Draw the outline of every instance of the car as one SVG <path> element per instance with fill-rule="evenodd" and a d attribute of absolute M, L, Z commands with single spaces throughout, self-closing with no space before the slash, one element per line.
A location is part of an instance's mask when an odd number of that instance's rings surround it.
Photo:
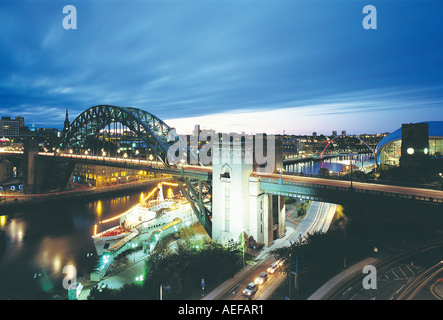
<path fill-rule="evenodd" d="M 279 266 L 278 262 L 273 262 L 275 263 L 272 263 L 270 267 L 267 270 L 268 273 L 273 274 L 274 274 L 274 273 L 277 269 Z"/>
<path fill-rule="evenodd" d="M 262 284 L 267 281 L 268 277 L 266 272 L 261 272 L 257 278 L 255 279 L 255 283 L 260 285 L 261 284 Z"/>
<path fill-rule="evenodd" d="M 258 289 L 258 285 L 253 282 L 250 282 L 246 287 L 243 292 L 244 295 L 251 297 L 256 293 Z"/>

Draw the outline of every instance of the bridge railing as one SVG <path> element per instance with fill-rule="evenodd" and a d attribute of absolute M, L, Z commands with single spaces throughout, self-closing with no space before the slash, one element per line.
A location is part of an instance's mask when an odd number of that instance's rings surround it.
<path fill-rule="evenodd" d="M 289 185 L 297 187 L 310 188 L 329 190 L 341 191 L 346 192 L 355 192 L 361 194 L 371 195 L 376 196 L 381 196 L 393 198 L 406 199 L 419 201 L 423 201 L 429 203 L 434 203 L 443 204 L 443 198 L 429 197 L 402 193 L 374 190 L 362 189 L 353 187 L 352 189 L 348 187 L 335 186 L 312 183 L 289 181 L 280 179 L 266 178 L 261 177 L 260 180 L 261 182 L 285 185 Z"/>
<path fill-rule="evenodd" d="M 183 171 L 184 175 L 193 175 L 198 176 L 207 175 L 208 173 L 204 171 L 201 171 L 184 168 L 169 167 L 164 165 L 156 165 L 152 163 L 149 163 L 145 160 L 140 160 L 120 158 L 111 158 L 95 156 L 85 156 L 77 157 L 79 156 L 62 155 L 58 155 L 57 158 L 63 159 L 68 161 L 72 161 L 80 163 L 88 163 L 98 165 L 113 165 L 130 169 L 143 170 L 152 170 L 160 172 L 164 172 L 166 174 L 179 174 Z M 51 157 L 55 157 L 53 153 L 47 154 L 41 153 L 40 155 Z"/>
<path fill-rule="evenodd" d="M 288 172 L 287 171 L 283 174 L 287 175 L 309 177 L 327 179 L 333 180 L 348 181 L 368 183 L 388 185 L 403 187 L 419 188 L 435 190 L 443 190 L 443 185 L 439 186 L 428 184 L 423 184 L 407 182 L 391 180 L 362 179 L 355 177 L 352 178 L 348 175 L 344 176 L 338 175 L 327 175 L 323 176 L 315 174 Z"/>

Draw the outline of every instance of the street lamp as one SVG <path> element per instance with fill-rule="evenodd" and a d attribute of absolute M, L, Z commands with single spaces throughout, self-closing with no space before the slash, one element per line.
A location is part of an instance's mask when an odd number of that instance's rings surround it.
<path fill-rule="evenodd" d="M 243 257 L 243 270 L 245 267 L 245 233 L 243 230 L 242 237 L 242 241 L 243 243 L 242 242 L 243 255 L 242 253 Z"/>
<path fill-rule="evenodd" d="M 136 247 L 137 247 L 137 243 L 132 243 L 131 245 L 133 249 Z M 136 254 L 134 251 L 133 255 L 134 253 L 134 261 L 135 263 L 135 258 Z"/>
<path fill-rule="evenodd" d="M 350 180 L 351 182 L 350 189 L 354 188 L 353 187 L 353 180 L 352 165 L 352 158 L 350 161 Z"/>
<path fill-rule="evenodd" d="M 163 300 L 163 296 L 162 298 L 163 294 L 163 285 L 160 285 L 160 300 Z M 171 287 L 169 286 L 165 286 L 164 289 L 167 291 L 171 290 Z"/>
<path fill-rule="evenodd" d="M 181 174 L 183 178 L 184 175 L 184 164 L 185 160 L 183 159 L 180 160 L 181 164 Z"/>

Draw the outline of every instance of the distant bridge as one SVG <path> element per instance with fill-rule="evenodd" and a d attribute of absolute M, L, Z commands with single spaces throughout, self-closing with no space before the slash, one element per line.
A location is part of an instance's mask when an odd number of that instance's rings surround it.
<path fill-rule="evenodd" d="M 327 144 L 323 150 L 320 155 L 320 158 L 323 158 L 324 153 L 330 144 L 336 139 L 340 137 L 352 137 L 356 138 L 362 142 L 372 153 L 375 153 L 375 151 L 364 141 L 359 137 L 356 135 L 337 135 L 327 143 Z"/>

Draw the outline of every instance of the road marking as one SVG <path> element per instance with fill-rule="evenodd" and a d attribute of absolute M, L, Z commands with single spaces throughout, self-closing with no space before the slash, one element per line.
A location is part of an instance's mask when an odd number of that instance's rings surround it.
<path fill-rule="evenodd" d="M 399 269 L 403 274 L 405 277 L 407 281 L 408 277 L 401 268 L 401 267 L 400 265 Z"/>
<path fill-rule="evenodd" d="M 235 291 L 239 286 L 239 284 L 236 285 L 228 291 L 232 294 L 236 294 L 236 291 Z"/>
<path fill-rule="evenodd" d="M 399 294 L 397 293 L 406 285 L 404 284 L 395 292 L 395 294 Z"/>
<path fill-rule="evenodd" d="M 353 287 L 349 287 L 346 291 L 341 294 L 344 295 L 348 293 L 348 290 L 349 292 L 352 288 Z"/>
<path fill-rule="evenodd" d="M 406 265 L 406 266 L 412 274 L 412 275 L 416 274 L 409 268 L 409 265 Z"/>

